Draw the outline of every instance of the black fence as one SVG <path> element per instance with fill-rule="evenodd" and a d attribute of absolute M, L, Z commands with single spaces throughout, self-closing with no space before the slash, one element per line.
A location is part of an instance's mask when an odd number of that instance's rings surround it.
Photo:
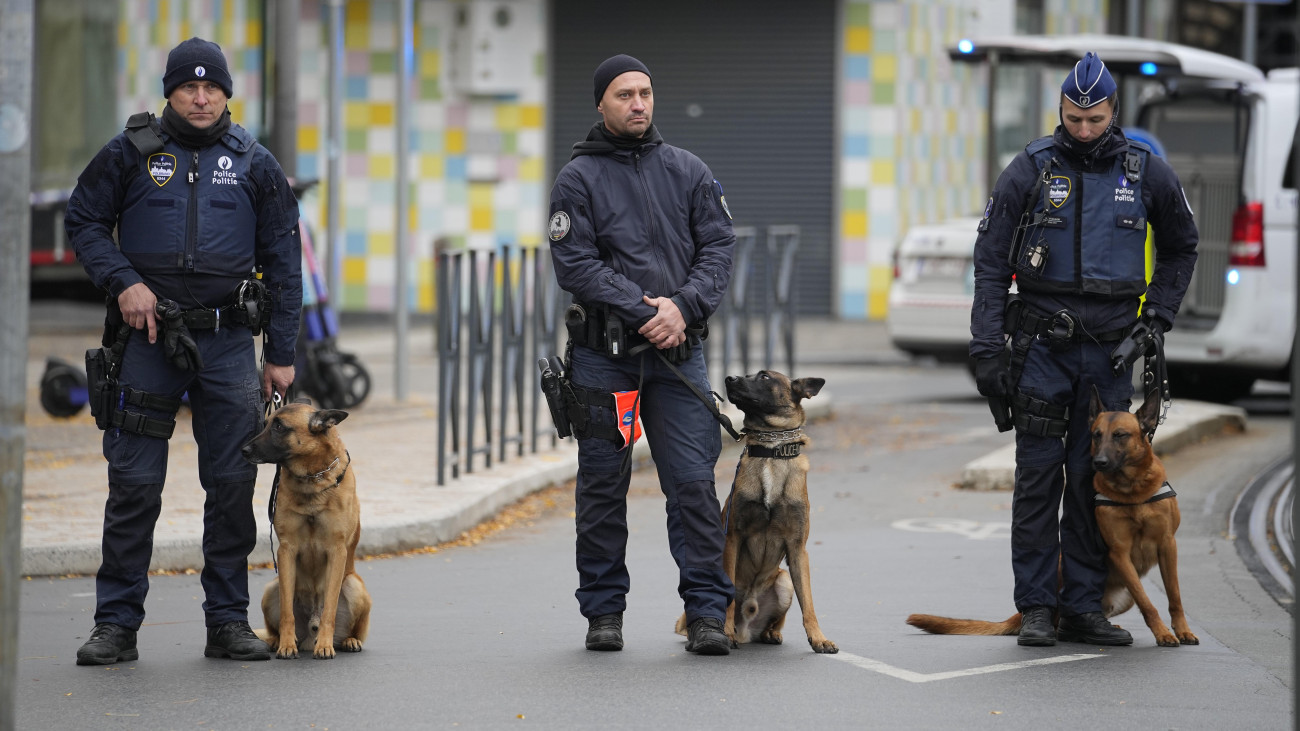
<path fill-rule="evenodd" d="M 438 391 L 437 484 L 504 460 L 555 446 L 559 442 L 539 387 L 538 358 L 561 354 L 565 336 L 562 314 L 570 299 L 555 283 L 548 247 L 505 247 L 495 250 L 441 251 L 436 261 L 436 345 L 438 356 Z M 762 247 L 756 227 L 737 227 L 732 283 L 724 302 L 710 322 L 711 336 L 704 342 L 713 384 L 720 382 L 738 360 L 741 373 L 750 373 L 757 341 L 762 340 L 762 368 L 772 368 L 780 348 L 785 372 L 794 372 L 794 275 L 800 236 L 798 226 L 768 226 Z M 762 332 L 756 339 L 754 317 L 758 317 Z"/>

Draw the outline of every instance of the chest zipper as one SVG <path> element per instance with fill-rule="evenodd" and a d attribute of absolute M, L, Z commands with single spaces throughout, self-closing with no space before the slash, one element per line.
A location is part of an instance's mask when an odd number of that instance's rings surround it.
<path fill-rule="evenodd" d="M 194 254 L 197 244 L 197 218 L 198 196 L 197 185 L 199 177 L 198 169 L 199 161 L 199 152 L 195 149 L 192 153 L 192 164 L 188 174 L 189 190 L 189 204 L 187 210 L 187 231 L 183 258 L 180 264 L 185 270 L 192 270 L 194 266 Z"/>
<path fill-rule="evenodd" d="M 642 190 L 649 230 L 651 251 L 655 258 L 660 272 L 660 283 L 663 292 L 655 291 L 651 296 L 668 296 L 672 290 L 664 263 L 664 257 L 661 250 L 654 212 L 653 201 L 650 191 L 641 170 L 641 155 L 638 151 L 633 153 L 635 171 Z"/>

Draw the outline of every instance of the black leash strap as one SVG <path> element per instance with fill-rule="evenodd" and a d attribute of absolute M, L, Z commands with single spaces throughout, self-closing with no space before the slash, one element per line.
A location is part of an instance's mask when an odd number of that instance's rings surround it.
<path fill-rule="evenodd" d="M 742 440 L 742 435 L 736 431 L 730 419 L 718 409 L 715 399 L 705 396 L 663 353 L 660 349 L 654 347 L 654 352 L 659 358 L 692 392 L 708 409 L 715 420 L 737 441 Z M 648 342 L 631 348 L 628 353 L 629 357 L 654 346 Z"/>
<path fill-rule="evenodd" d="M 1147 436 L 1148 441 L 1153 440 L 1156 427 L 1165 422 L 1172 402 L 1172 396 L 1168 376 L 1164 345 L 1163 333 L 1158 326 L 1152 328 L 1152 336 L 1153 346 L 1145 356 L 1143 377 L 1144 389 L 1144 398 L 1158 391 L 1161 399 L 1161 410 L 1158 420 Z"/>
<path fill-rule="evenodd" d="M 274 521 L 281 475 L 281 466 L 277 463 L 268 502 L 268 518 L 270 525 L 270 545 L 272 552 L 273 569 L 278 573 L 278 563 L 275 546 L 276 532 Z M 273 390 L 272 399 L 265 404 L 265 419 L 269 421 L 271 414 L 283 404 L 279 393 Z"/>

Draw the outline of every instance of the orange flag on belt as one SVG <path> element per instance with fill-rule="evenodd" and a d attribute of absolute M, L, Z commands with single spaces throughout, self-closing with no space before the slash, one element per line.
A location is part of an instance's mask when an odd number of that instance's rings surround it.
<path fill-rule="evenodd" d="M 616 403 L 615 407 L 619 430 L 623 436 L 624 442 L 624 447 L 634 443 L 641 435 L 641 425 L 639 421 L 639 392 L 635 390 L 614 392 Z"/>

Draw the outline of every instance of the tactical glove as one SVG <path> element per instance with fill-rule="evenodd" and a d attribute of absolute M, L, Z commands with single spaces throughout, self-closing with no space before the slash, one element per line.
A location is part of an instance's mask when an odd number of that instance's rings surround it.
<path fill-rule="evenodd" d="M 156 306 L 156 313 L 162 320 L 164 352 L 168 360 L 172 365 L 181 370 L 197 372 L 203 368 L 202 360 L 196 343 L 184 322 L 178 303 L 168 299 L 159 299 Z"/>
<path fill-rule="evenodd" d="M 1012 383 L 1009 365 L 1002 356 L 978 358 L 975 364 L 975 378 L 978 391 L 983 396 L 995 398 L 1006 398 L 1010 396 L 1014 387 Z"/>

